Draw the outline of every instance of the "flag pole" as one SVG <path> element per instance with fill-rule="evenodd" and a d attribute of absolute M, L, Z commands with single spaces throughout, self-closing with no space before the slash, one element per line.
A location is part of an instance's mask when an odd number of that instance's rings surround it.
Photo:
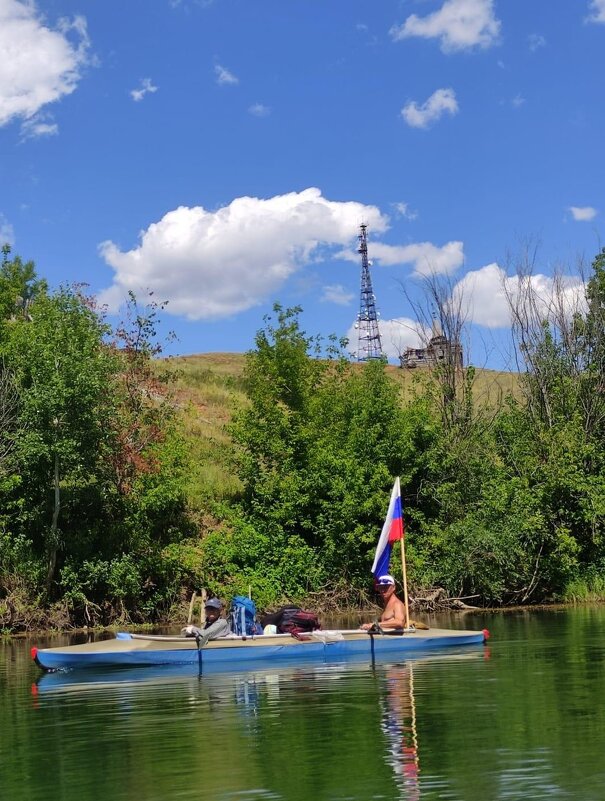
<path fill-rule="evenodd" d="M 407 577 L 405 553 L 405 530 L 403 524 L 403 507 L 402 510 L 402 525 L 403 535 L 400 541 L 400 548 L 402 568 L 402 576 L 404 595 L 404 603 L 406 619 L 404 628 L 409 628 L 410 623 L 409 612 L 408 592 L 407 585 Z M 401 500 L 400 479 L 401 478 L 397 477 L 397 489 L 399 497 Z"/>

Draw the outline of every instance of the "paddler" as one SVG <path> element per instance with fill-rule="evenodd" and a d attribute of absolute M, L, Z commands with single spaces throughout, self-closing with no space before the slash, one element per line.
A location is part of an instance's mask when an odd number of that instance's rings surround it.
<path fill-rule="evenodd" d="M 383 611 L 379 622 L 378 623 L 381 629 L 403 629 L 407 628 L 407 623 L 404 603 L 396 596 L 395 587 L 395 581 L 393 577 L 387 574 L 379 577 L 376 582 L 376 588 L 379 594 L 383 607 Z M 362 629 L 367 631 L 373 628 L 377 624 L 373 623 L 366 623 L 361 626 Z"/>
<path fill-rule="evenodd" d="M 205 614 L 206 622 L 203 630 L 191 625 L 182 629 L 182 634 L 188 637 L 198 637 L 200 646 L 205 645 L 209 640 L 213 640 L 230 634 L 230 629 L 228 621 L 220 616 L 223 608 L 222 602 L 218 598 L 214 597 L 207 600 L 205 604 Z"/>

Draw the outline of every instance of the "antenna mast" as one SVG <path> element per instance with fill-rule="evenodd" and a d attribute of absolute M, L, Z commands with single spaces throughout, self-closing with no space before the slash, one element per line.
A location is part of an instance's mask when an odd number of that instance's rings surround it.
<path fill-rule="evenodd" d="M 362 266 L 361 281 L 360 308 L 358 319 L 358 342 L 357 361 L 362 362 L 383 357 L 383 353 L 378 324 L 378 315 L 376 307 L 376 300 L 373 291 L 370 273 L 367 249 L 367 224 L 361 224 L 360 228 L 358 253 L 360 253 Z"/>

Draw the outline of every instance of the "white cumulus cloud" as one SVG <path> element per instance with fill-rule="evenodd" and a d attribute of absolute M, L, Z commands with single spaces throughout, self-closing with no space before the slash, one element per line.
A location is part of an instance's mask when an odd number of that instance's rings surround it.
<path fill-rule="evenodd" d="M 404 119 L 406 123 L 412 127 L 421 128 L 426 128 L 438 120 L 445 114 L 455 115 L 460 111 L 454 90 L 450 88 L 442 88 L 435 91 L 422 105 L 418 105 L 415 101 L 411 101 L 405 105 L 401 111 L 401 115 Z"/>
<path fill-rule="evenodd" d="M 0 127 L 16 119 L 29 120 L 45 106 L 61 99 L 75 90 L 82 76 L 83 69 L 88 60 L 89 41 L 84 17 L 76 17 L 72 21 L 62 20 L 54 30 L 46 25 L 39 14 L 34 3 L 17 0 L 0 0 L 0 115 Z"/>
<path fill-rule="evenodd" d="M 154 93 L 158 90 L 158 87 L 153 84 L 151 78 L 145 78 L 141 79 L 139 88 L 131 90 L 130 93 L 131 96 L 135 102 L 140 102 L 147 94 Z"/>
<path fill-rule="evenodd" d="M 591 206 L 583 207 L 570 206 L 569 210 L 572 216 L 575 221 L 591 221 L 595 218 L 597 214 L 597 210 Z"/>
<path fill-rule="evenodd" d="M 528 37 L 528 44 L 530 51 L 534 52 L 541 48 L 546 46 L 546 40 L 544 36 L 540 34 L 530 34 Z"/>
<path fill-rule="evenodd" d="M 371 254 L 373 259 L 377 259 L 384 265 L 404 264 L 408 263 L 414 265 L 414 271 L 416 275 L 451 274 L 461 266 L 464 262 L 463 241 L 451 241 L 440 247 L 428 242 L 414 243 L 401 246 L 394 246 L 377 242 L 373 243 L 371 247 Z"/>
<path fill-rule="evenodd" d="M 459 241 L 451 241 L 440 247 L 428 242 L 414 243 L 400 246 L 396 246 L 374 241 L 369 244 L 368 249 L 371 260 L 387 266 L 406 264 L 414 264 L 414 273 L 418 276 L 426 276 L 442 274 L 451 274 L 464 263 L 463 243 Z M 344 250 L 338 254 L 339 257 L 352 261 L 358 261 L 358 256 L 353 250 Z"/>
<path fill-rule="evenodd" d="M 588 19 L 589 22 L 605 23 L 605 0 L 591 0 L 590 5 L 590 9 L 591 13 Z"/>
<path fill-rule="evenodd" d="M 463 242 L 451 241 L 440 247 L 430 242 L 416 242 L 409 245 L 388 245 L 383 242 L 371 242 L 368 246 L 368 252 L 372 263 L 376 262 L 386 266 L 392 266 L 396 264 L 414 264 L 414 274 L 418 276 L 441 275 L 449 275 L 455 271 L 464 264 L 464 246 Z M 359 261 L 359 257 L 356 251 L 346 249 L 335 255 L 348 261 Z"/>
<path fill-rule="evenodd" d="M 260 117 L 264 117 L 268 116 L 271 112 L 271 108 L 267 106 L 260 103 L 255 103 L 248 108 L 248 112 L 253 116 Z"/>
<path fill-rule="evenodd" d="M 220 85 L 235 85 L 239 84 L 239 78 L 236 76 L 229 70 L 225 67 L 219 64 L 216 64 L 214 69 L 216 77 L 216 83 Z"/>
<path fill-rule="evenodd" d="M 510 276 L 495 262 L 474 271 L 469 271 L 455 286 L 452 293 L 455 300 L 463 305 L 468 321 L 490 328 L 499 328 L 510 327 L 511 323 L 510 307 L 508 297 L 514 302 L 519 295 L 521 281 L 530 281 L 531 288 L 542 308 L 545 318 L 549 316 L 549 312 L 553 307 L 553 296 L 559 294 L 565 308 L 570 312 L 583 309 L 585 302 L 585 286 L 579 278 L 569 277 L 556 278 L 542 274 L 537 274 L 521 278 L 517 275 Z"/>
<path fill-rule="evenodd" d="M 355 296 L 354 294 L 348 291 L 345 287 L 340 284 L 333 285 L 327 285 L 323 287 L 323 292 L 320 300 L 323 302 L 328 302 L 345 306 L 350 304 Z"/>
<path fill-rule="evenodd" d="M 402 217 L 410 221 L 414 220 L 418 218 L 418 212 L 410 208 L 409 203 L 400 201 L 392 204 L 397 214 Z"/>
<path fill-rule="evenodd" d="M 0 247 L 6 244 L 13 245 L 14 243 L 14 230 L 12 225 L 5 216 L 4 214 L 0 213 Z"/>
<path fill-rule="evenodd" d="M 475 47 L 488 48 L 497 42 L 501 24 L 495 15 L 493 0 L 446 0 L 440 9 L 425 17 L 420 17 L 415 14 L 409 16 L 403 24 L 392 28 L 390 34 L 395 41 L 411 37 L 440 38 L 441 48 L 446 53 Z"/>
<path fill-rule="evenodd" d="M 169 300 L 168 312 L 192 319 L 215 319 L 232 315 L 250 308 L 270 298 L 293 273 L 319 256 L 324 249 L 347 246 L 357 235 L 360 221 L 366 222 L 372 230 L 378 233 L 387 229 L 387 218 L 375 207 L 352 201 L 343 202 L 327 200 L 317 187 L 269 198 L 240 197 L 216 211 L 208 211 L 202 207 L 180 207 L 168 213 L 141 233 L 139 245 L 125 252 L 111 241 L 100 244 L 100 254 L 115 272 L 113 285 L 101 294 L 100 300 L 112 309 L 117 308 L 129 290 L 139 293 L 152 290 L 160 300 Z"/>
<path fill-rule="evenodd" d="M 59 130 L 58 125 L 53 119 L 52 115 L 41 112 L 24 121 L 21 126 L 21 136 L 22 140 L 47 136 L 57 135 Z"/>
<path fill-rule="evenodd" d="M 473 271 L 469 271 L 455 286 L 452 293 L 456 303 L 463 300 L 464 308 L 468 320 L 490 328 L 497 328 L 510 326 L 510 312 L 505 289 L 508 281 L 515 280 L 507 277 L 505 272 L 495 262 Z"/>

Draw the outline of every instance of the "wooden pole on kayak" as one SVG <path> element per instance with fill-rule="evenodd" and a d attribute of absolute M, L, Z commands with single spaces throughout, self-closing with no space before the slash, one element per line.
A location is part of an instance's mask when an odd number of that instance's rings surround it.
<path fill-rule="evenodd" d="M 187 623 L 189 626 L 192 622 L 193 614 L 196 598 L 197 596 L 196 591 L 193 591 L 190 601 Z"/>
<path fill-rule="evenodd" d="M 205 608 L 207 597 L 207 593 L 205 589 L 201 589 L 201 594 L 200 619 L 200 627 L 203 628 L 206 622 Z"/>
<path fill-rule="evenodd" d="M 409 627 L 410 623 L 409 612 L 408 591 L 407 586 L 407 577 L 405 551 L 405 527 L 403 521 L 403 506 L 401 510 L 402 518 L 402 536 L 400 542 L 400 548 L 402 568 L 402 578 L 404 594 L 404 600 L 405 614 L 406 616 L 404 629 Z M 400 480 L 397 476 L 397 484 L 398 494 L 401 502 Z"/>

